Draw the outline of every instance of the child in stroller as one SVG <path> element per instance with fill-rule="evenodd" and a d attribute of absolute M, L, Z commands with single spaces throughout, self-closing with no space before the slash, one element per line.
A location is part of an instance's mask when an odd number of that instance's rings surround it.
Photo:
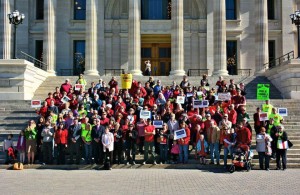
<path fill-rule="evenodd" d="M 232 173 L 236 170 L 237 167 L 241 168 L 245 168 L 248 171 L 252 170 L 251 169 L 251 160 L 253 156 L 253 154 L 250 150 L 250 146 L 245 144 L 238 144 L 233 150 L 233 157 L 232 164 L 229 169 L 229 172 Z"/>

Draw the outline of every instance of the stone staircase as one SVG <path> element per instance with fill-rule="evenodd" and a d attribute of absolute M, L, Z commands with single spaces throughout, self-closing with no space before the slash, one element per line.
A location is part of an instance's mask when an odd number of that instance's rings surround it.
<path fill-rule="evenodd" d="M 14 135 L 13 139 L 16 146 L 18 135 L 20 130 L 25 128 L 28 120 L 37 118 L 37 116 L 32 108 L 30 108 L 30 101 L 2 101 L 0 104 L 0 151 L 0 164 L 4 163 L 4 154 L 2 150 L 3 146 L 3 141 L 7 136 L 10 132 Z M 299 104 L 300 102 L 299 100 L 271 100 L 272 104 L 277 107 L 287 107 L 289 116 L 284 117 L 284 122 L 285 130 L 287 131 L 289 139 L 294 145 L 293 148 L 289 149 L 287 153 L 288 161 L 288 166 L 289 168 L 293 167 L 300 168 L 300 117 L 298 113 L 300 112 Z M 247 100 L 247 111 L 249 114 L 251 119 L 250 124 L 253 126 L 252 116 L 256 108 L 262 104 L 262 101 L 252 100 Z M 194 160 L 194 156 L 192 151 L 189 158 L 189 163 L 194 166 L 199 161 Z M 252 162 L 256 165 L 258 164 L 258 157 L 256 151 L 254 158 Z M 144 157 L 138 154 L 137 159 L 141 161 Z M 274 168 L 275 166 L 275 159 L 271 163 L 271 167 Z M 255 151 L 255 141 L 252 147 Z M 253 135 L 253 140 L 255 140 L 255 135 Z M 221 153 L 221 158 L 223 158 L 223 153 Z"/>
<path fill-rule="evenodd" d="M 288 151 L 288 167 L 300 167 L 300 118 L 299 114 L 300 110 L 299 106 L 300 100 L 295 100 L 281 99 L 279 91 L 265 77 L 253 77 L 231 76 L 237 83 L 242 82 L 246 83 L 247 95 L 247 110 L 252 120 L 253 114 L 258 106 L 259 106 L 264 102 L 255 100 L 256 98 L 256 85 L 259 83 L 270 83 L 271 85 L 271 103 L 277 107 L 287 107 L 289 116 L 285 117 L 285 128 L 288 133 L 289 139 L 294 143 L 294 147 Z M 35 111 L 30 106 L 30 101 L 14 101 L 0 101 L 0 155 L 0 163 L 4 163 L 4 154 L 2 151 L 3 141 L 7 136 L 10 133 L 14 134 L 13 139 L 16 143 L 19 132 L 26 127 L 28 120 L 37 118 Z M 78 77 L 57 76 L 59 77 L 49 77 L 37 90 L 33 99 L 44 100 L 47 96 L 48 92 L 54 92 L 56 86 L 60 86 L 66 78 L 70 79 L 72 84 L 74 84 Z M 160 79 L 163 85 L 170 85 L 174 79 L 179 84 L 183 77 L 154 77 L 155 80 Z M 189 77 L 189 80 L 192 85 L 198 86 L 202 77 Z M 91 81 L 98 82 L 99 77 L 92 76 L 94 77 L 87 77 L 86 79 L 89 87 Z M 133 78 L 143 83 L 147 81 L 149 77 L 135 77 Z M 212 87 L 215 84 L 219 77 L 210 77 L 209 80 Z M 190 160 L 190 164 L 199 163 L 194 160 L 193 152 L 191 152 Z M 111 78 L 111 76 L 100 77 L 108 83 Z M 254 165 L 258 163 L 257 154 L 253 160 Z M 120 77 L 116 77 L 119 83 L 120 83 Z M 274 161 L 271 161 L 271 166 L 274 166 Z M 137 156 L 138 159 L 142 159 L 142 156 Z M 224 79 L 229 82 L 229 77 Z M 250 122 L 253 127 L 253 121 L 250 121 Z M 255 146 L 251 147 L 255 149 Z"/>

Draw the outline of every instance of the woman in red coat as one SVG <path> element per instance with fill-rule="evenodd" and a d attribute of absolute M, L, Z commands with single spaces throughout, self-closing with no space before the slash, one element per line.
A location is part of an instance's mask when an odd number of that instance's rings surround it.
<path fill-rule="evenodd" d="M 59 123 L 58 129 L 55 132 L 55 146 L 57 149 L 58 153 L 57 164 L 65 164 L 65 150 L 67 147 L 68 134 L 68 130 L 65 127 L 64 123 Z"/>
<path fill-rule="evenodd" d="M 190 129 L 189 129 L 184 121 L 181 121 L 180 124 L 180 128 L 178 129 L 185 129 L 186 135 L 187 136 L 178 140 L 180 152 L 179 155 L 179 161 L 180 163 L 184 163 L 186 164 L 188 160 L 188 150 L 190 138 Z"/>

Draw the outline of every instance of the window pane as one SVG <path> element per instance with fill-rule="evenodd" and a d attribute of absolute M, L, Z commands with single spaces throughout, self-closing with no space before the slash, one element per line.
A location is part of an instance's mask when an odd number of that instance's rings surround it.
<path fill-rule="evenodd" d="M 74 0 L 74 20 L 85 20 L 86 18 L 86 0 Z"/>
<path fill-rule="evenodd" d="M 226 19 L 229 20 L 234 20 L 238 19 L 236 17 L 236 0 L 226 0 Z"/>
<path fill-rule="evenodd" d="M 236 75 L 237 73 L 237 41 L 227 41 L 227 69 L 229 74 L 232 75 Z"/>
<path fill-rule="evenodd" d="M 43 20 L 44 18 L 44 0 L 36 0 L 36 19 L 39 20 Z"/>
<path fill-rule="evenodd" d="M 268 43 L 269 49 L 269 67 L 272 67 L 276 65 L 275 61 L 274 61 L 276 58 L 275 42 L 274 40 L 270 40 Z"/>
<path fill-rule="evenodd" d="M 36 40 L 35 43 L 35 58 L 41 61 L 43 61 L 43 40 Z"/>
<path fill-rule="evenodd" d="M 267 4 L 268 2 L 268 19 L 270 20 L 274 20 L 275 18 L 275 7 L 274 0 L 268 0 Z"/>
<path fill-rule="evenodd" d="M 141 57 L 144 58 L 151 58 L 152 54 L 151 56 L 151 48 L 142 48 L 141 51 Z"/>
<path fill-rule="evenodd" d="M 159 57 L 162 58 L 171 58 L 171 48 L 159 48 Z"/>
<path fill-rule="evenodd" d="M 164 20 L 171 19 L 171 0 L 142 0 L 142 19 L 151 20 Z"/>
<path fill-rule="evenodd" d="M 84 72 L 85 68 L 85 41 L 81 40 L 76 40 L 78 41 L 74 41 L 74 64 L 73 71 L 74 75 L 77 75 Z"/>

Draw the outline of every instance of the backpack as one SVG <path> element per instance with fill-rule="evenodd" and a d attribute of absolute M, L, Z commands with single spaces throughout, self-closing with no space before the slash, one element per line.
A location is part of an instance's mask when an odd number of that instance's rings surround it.
<path fill-rule="evenodd" d="M 17 163 L 14 163 L 13 168 L 13 170 L 23 170 L 23 163 L 19 163 L 21 162 Z"/>

